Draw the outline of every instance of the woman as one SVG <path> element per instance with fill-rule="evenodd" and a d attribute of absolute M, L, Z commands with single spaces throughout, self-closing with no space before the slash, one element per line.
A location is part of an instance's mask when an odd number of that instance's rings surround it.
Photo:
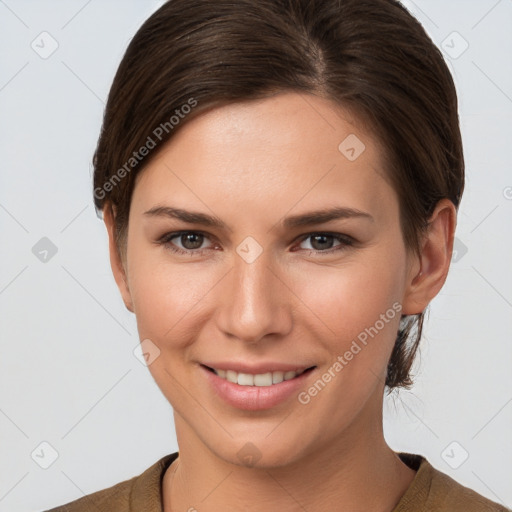
<path fill-rule="evenodd" d="M 411 385 L 410 370 L 420 338 L 424 311 L 445 282 L 450 263 L 457 212 L 464 185 L 464 165 L 454 84 L 442 57 L 417 21 L 395 0 L 240 0 L 171 0 L 150 17 L 132 39 L 112 85 L 94 161 L 94 197 L 108 230 L 112 269 L 126 307 L 135 314 L 143 352 L 152 375 L 174 410 L 179 452 L 166 456 L 139 476 L 54 510 L 162 511 L 280 510 L 407 511 L 506 511 L 438 471 L 422 456 L 394 452 L 385 442 L 382 426 L 383 393 Z"/>

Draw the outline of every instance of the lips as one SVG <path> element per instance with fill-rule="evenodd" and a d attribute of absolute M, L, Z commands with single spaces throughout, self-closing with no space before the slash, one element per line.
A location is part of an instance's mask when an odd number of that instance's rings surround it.
<path fill-rule="evenodd" d="M 206 364 L 200 364 L 199 369 L 212 393 L 211 400 L 215 401 L 219 399 L 226 404 L 239 410 L 256 411 L 267 410 L 293 399 L 303 389 L 307 386 L 309 380 L 316 378 L 311 374 L 315 373 L 316 366 L 270 363 L 251 365 L 243 363 L 228 362 L 224 363 L 218 362 L 210 362 Z"/>

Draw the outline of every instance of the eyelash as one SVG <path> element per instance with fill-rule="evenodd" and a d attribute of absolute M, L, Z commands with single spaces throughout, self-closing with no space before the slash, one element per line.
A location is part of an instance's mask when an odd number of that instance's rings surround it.
<path fill-rule="evenodd" d="M 310 249 L 303 249 L 310 254 L 321 255 L 334 253 L 341 250 L 346 250 L 346 248 L 354 245 L 355 240 L 351 237 L 339 233 L 321 232 L 314 232 L 302 236 L 298 243 L 300 244 L 309 238 L 316 236 L 322 236 L 331 237 L 340 242 L 341 244 L 325 251 Z M 206 238 L 210 238 L 208 234 L 200 231 L 179 231 L 177 232 L 167 233 L 156 242 L 174 253 L 191 256 L 198 254 L 201 254 L 208 249 L 191 249 L 187 250 L 177 247 L 171 243 L 171 240 L 180 236 L 190 234 L 201 235 Z"/>

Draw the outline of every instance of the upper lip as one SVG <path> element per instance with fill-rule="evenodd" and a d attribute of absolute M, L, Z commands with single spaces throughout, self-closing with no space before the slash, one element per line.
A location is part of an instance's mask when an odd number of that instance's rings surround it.
<path fill-rule="evenodd" d="M 256 364 L 252 363 L 238 362 L 232 361 L 230 362 L 203 362 L 202 365 L 213 369 L 230 370 L 240 373 L 257 374 L 261 374 L 278 371 L 292 371 L 301 372 L 315 365 L 309 364 L 295 364 L 276 362 L 264 362 Z"/>

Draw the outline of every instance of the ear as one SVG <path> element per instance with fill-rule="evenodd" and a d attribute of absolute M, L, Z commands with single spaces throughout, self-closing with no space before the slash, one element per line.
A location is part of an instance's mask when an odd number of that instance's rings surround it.
<path fill-rule="evenodd" d="M 109 203 L 104 206 L 103 213 L 103 218 L 108 233 L 109 243 L 110 262 L 113 274 L 125 305 L 128 310 L 134 313 L 133 305 L 127 279 L 125 265 L 120 255 L 115 239 L 115 214 L 113 206 Z"/>
<path fill-rule="evenodd" d="M 449 199 L 442 199 L 437 205 L 429 220 L 427 231 L 422 238 L 419 255 L 411 253 L 412 262 L 408 277 L 408 282 L 402 306 L 402 315 L 412 315 L 422 313 L 431 301 L 438 293 L 446 280 L 452 256 L 453 244 L 456 222 L 456 207 Z"/>

